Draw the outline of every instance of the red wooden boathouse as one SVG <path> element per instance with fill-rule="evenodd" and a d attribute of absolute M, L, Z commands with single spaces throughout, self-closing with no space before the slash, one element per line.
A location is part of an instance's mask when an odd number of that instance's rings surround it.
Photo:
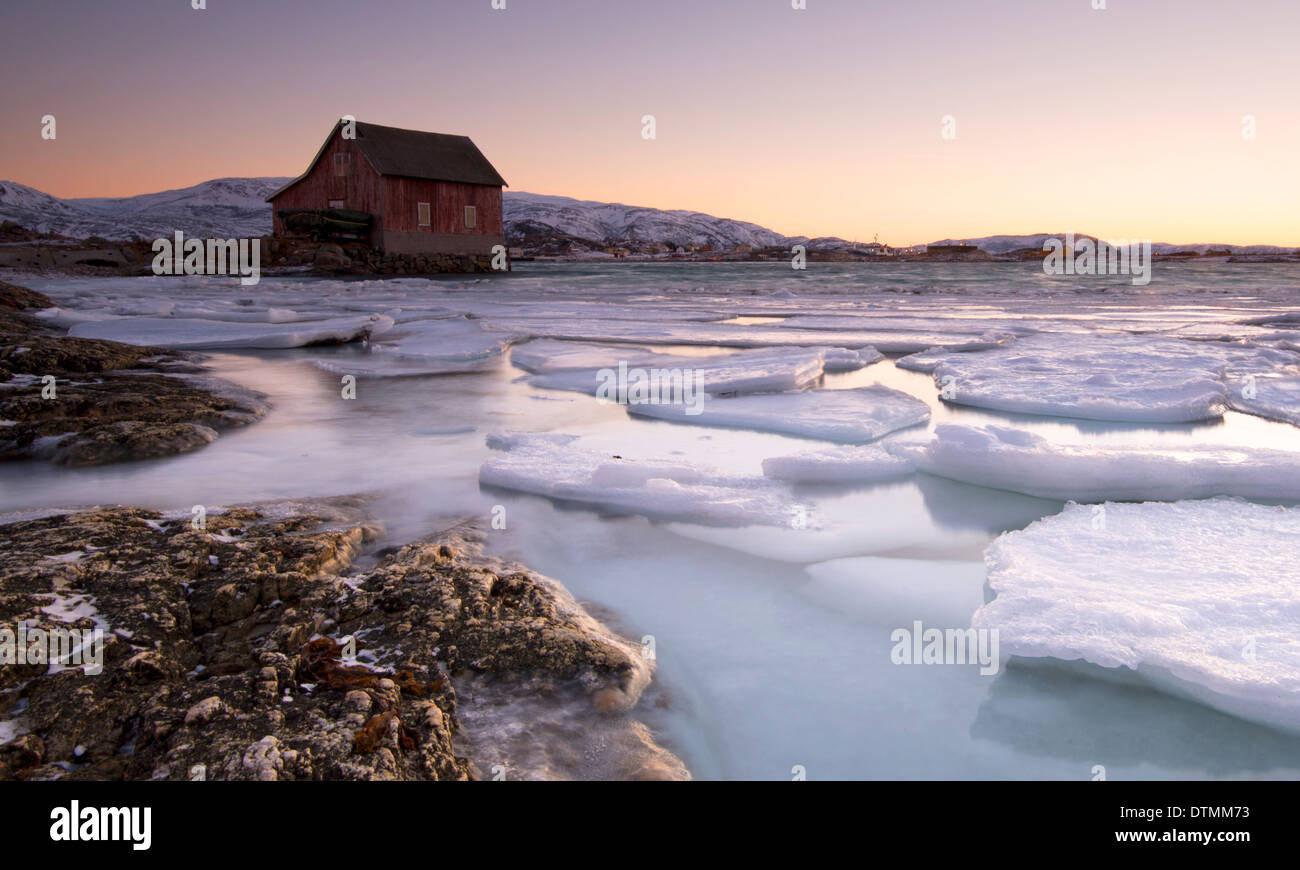
<path fill-rule="evenodd" d="M 468 137 L 418 131 L 357 122 L 339 121 L 304 173 L 266 198 L 273 208 L 273 231 L 276 236 L 286 235 L 279 210 L 339 208 L 367 212 L 373 216 L 371 243 L 384 252 L 408 254 L 490 254 L 493 245 L 504 244 L 502 190 L 507 183 Z"/>

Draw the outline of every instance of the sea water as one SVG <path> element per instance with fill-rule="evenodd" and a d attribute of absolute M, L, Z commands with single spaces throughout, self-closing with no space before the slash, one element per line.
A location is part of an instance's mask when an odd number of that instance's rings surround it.
<path fill-rule="evenodd" d="M 117 502 L 174 511 L 264 500 L 375 492 L 388 543 L 409 540 L 468 516 L 487 528 L 489 549 L 557 579 L 632 638 L 652 637 L 658 665 L 654 702 L 639 712 L 699 778 L 1097 778 L 1300 777 L 1300 740 L 1154 690 L 1064 669 L 1012 665 L 984 675 L 978 665 L 895 664 L 892 632 L 914 625 L 961 626 L 985 599 L 982 552 L 995 537 L 1061 511 L 1062 503 L 920 474 L 871 486 L 821 485 L 794 488 L 817 522 L 810 528 L 726 528 L 650 519 L 479 486 L 477 469 L 490 454 L 485 436 L 510 431 L 571 433 L 595 449 L 670 457 L 757 477 L 764 458 L 833 446 L 780 434 L 649 421 L 580 393 L 535 388 L 505 356 L 473 372 L 359 379 L 354 400 L 341 398 L 340 373 L 367 349 L 349 345 L 208 353 L 211 373 L 267 394 L 273 409 L 260 423 L 227 432 L 202 451 L 167 459 L 74 470 L 28 461 L 0 465 L 0 512 L 9 516 Z M 22 282 L 83 317 L 110 318 L 180 309 L 199 318 L 276 311 L 274 319 L 386 314 L 401 324 L 463 314 L 522 333 L 542 322 L 570 334 L 592 324 L 643 335 L 659 323 L 681 327 L 652 348 L 688 358 L 725 352 L 708 342 L 710 327 L 776 330 L 789 317 L 823 314 L 910 318 L 939 333 L 1009 324 L 1081 334 L 1147 334 L 1200 325 L 1231 330 L 1242 320 L 1296 310 L 1295 265 L 1199 263 L 1157 264 L 1152 285 L 1045 276 L 1037 264 L 812 264 L 802 273 L 783 263 L 531 264 L 483 279 L 358 281 L 267 277 L 254 289 L 219 279 L 33 279 Z M 854 372 L 825 375 L 823 389 L 885 384 L 928 403 L 931 423 L 1011 424 L 1059 443 L 1162 446 L 1206 443 L 1300 451 L 1295 427 L 1233 412 L 1214 422 L 1156 426 L 997 413 L 942 402 L 931 376 L 897 368 L 891 358 Z"/>

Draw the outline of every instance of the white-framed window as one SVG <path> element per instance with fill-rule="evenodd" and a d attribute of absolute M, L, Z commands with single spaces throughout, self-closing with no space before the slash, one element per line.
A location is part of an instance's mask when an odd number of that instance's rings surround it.
<path fill-rule="evenodd" d="M 348 176 L 350 169 L 350 153 L 342 152 L 334 153 L 334 172 L 335 176 Z"/>
<path fill-rule="evenodd" d="M 340 209 L 344 207 L 344 200 L 340 199 L 332 199 L 328 201 L 328 207 L 331 208 L 340 208 Z"/>
<path fill-rule="evenodd" d="M 431 212 L 430 203 L 426 202 L 419 202 L 417 205 L 417 210 L 418 226 L 423 227 L 431 226 Z"/>
<path fill-rule="evenodd" d="M 477 213 L 476 206 L 470 205 L 466 205 L 464 208 L 464 223 L 466 228 L 475 228 L 477 221 Z"/>

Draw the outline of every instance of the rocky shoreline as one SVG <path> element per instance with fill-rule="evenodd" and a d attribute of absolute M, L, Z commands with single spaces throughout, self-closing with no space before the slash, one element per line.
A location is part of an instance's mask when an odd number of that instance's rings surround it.
<path fill-rule="evenodd" d="M 628 714 L 652 676 L 653 662 L 590 616 L 557 582 L 483 555 L 480 532 L 461 522 L 420 541 L 367 554 L 379 537 L 361 497 L 233 508 L 208 514 L 204 525 L 138 508 L 114 507 L 41 517 L 0 526 L 0 626 L 101 628 L 104 638 L 100 672 L 15 663 L 0 667 L 0 728 L 19 735 L 0 746 L 0 779 L 434 780 L 564 778 L 593 774 L 622 779 L 688 779 L 687 769 Z M 539 719 L 490 723 L 503 693 L 533 709 L 567 710 L 568 726 L 557 729 Z M 463 717 L 456 687 L 464 679 L 478 708 Z M 464 734 L 463 718 L 476 722 L 478 733 Z"/>
<path fill-rule="evenodd" d="M 220 431 L 252 423 L 269 410 L 262 395 L 205 375 L 189 356 L 158 348 L 143 348 L 112 341 L 67 337 L 25 311 L 53 307 L 53 300 L 28 289 L 0 281 L 0 460 L 43 459 L 74 467 L 166 457 L 204 447 L 217 438 Z"/>
<path fill-rule="evenodd" d="M 262 275 L 290 274 L 345 275 L 416 275 L 490 273 L 494 271 L 490 254 L 438 254 L 418 255 L 376 251 L 370 244 L 358 241 L 316 242 L 301 238 L 261 236 L 259 266 Z M 154 276 L 153 265 L 156 256 L 149 241 L 113 241 L 97 238 L 83 240 L 52 238 L 23 240 L 0 246 L 0 267 L 39 273 L 97 276 L 109 275 Z"/>
<path fill-rule="evenodd" d="M 381 547 L 382 533 L 361 496 L 214 509 L 195 517 L 120 506 L 39 515 L 0 525 L 0 780 L 247 779 L 251 780 L 690 779 L 689 771 L 630 712 L 652 679 L 653 660 L 593 617 L 553 580 L 483 554 L 481 533 L 468 523 L 450 521 L 434 535 L 402 546 Z M 26 312 L 54 305 L 35 291 L 0 282 L 0 459 L 45 459 L 69 466 L 166 457 L 204 446 L 222 429 L 252 423 L 267 411 L 263 396 L 204 375 L 192 357 L 163 349 L 67 337 Z M 71 630 L 101 639 L 97 665 L 36 658 L 14 638 L 50 638 Z"/>

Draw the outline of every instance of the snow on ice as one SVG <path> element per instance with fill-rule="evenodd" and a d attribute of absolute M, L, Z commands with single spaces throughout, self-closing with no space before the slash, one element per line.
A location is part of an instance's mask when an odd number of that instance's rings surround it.
<path fill-rule="evenodd" d="M 629 404 L 630 414 L 701 425 L 760 430 L 846 443 L 861 444 L 877 439 L 891 432 L 928 421 L 931 412 L 925 403 L 903 392 L 876 384 L 868 387 L 839 390 L 812 390 L 803 392 L 766 394 L 708 399 L 699 414 L 687 414 L 688 408 L 679 404 Z"/>
<path fill-rule="evenodd" d="M 579 502 L 625 513 L 718 526 L 788 525 L 797 507 L 786 489 L 767 479 L 730 474 L 717 468 L 671 459 L 616 455 L 577 447 L 575 435 L 513 433 L 488 437 L 488 446 L 500 451 L 483 462 L 479 472 L 480 484 L 536 494 L 563 501 Z"/>
<path fill-rule="evenodd" d="M 1258 505 L 1235 499 L 1135 504 L 1067 505 L 1063 512 L 996 539 L 985 554 L 988 582 L 996 598 L 975 613 L 971 626 L 999 630 L 1002 650 L 1014 656 L 1088 662 L 1106 669 L 1122 668 L 1160 688 L 1242 718 L 1300 734 L 1300 560 L 1300 509 Z"/>
<path fill-rule="evenodd" d="M 1009 427 L 944 424 L 936 426 L 929 442 L 921 444 L 897 442 L 886 445 L 892 454 L 912 460 L 918 470 L 960 481 L 1050 499 L 1094 502 L 1108 500 L 1132 501 L 1194 499 L 1225 494 L 1267 500 L 1300 501 L 1300 453 L 1263 448 L 1192 444 L 1177 447 L 1133 445 L 1104 446 L 1094 443 L 1079 445 L 1055 444 L 1034 433 Z"/>
<path fill-rule="evenodd" d="M 942 397 L 949 402 L 1003 411 L 1124 422 L 1192 422 L 1222 417 L 1227 401 L 1224 374 L 1263 372 L 1300 363 L 1300 356 L 1291 352 L 1154 337 L 1092 335 L 1084 337 L 1045 335 L 1018 340 L 1010 346 L 988 351 L 928 354 L 903 366 L 920 370 L 930 367 Z"/>

